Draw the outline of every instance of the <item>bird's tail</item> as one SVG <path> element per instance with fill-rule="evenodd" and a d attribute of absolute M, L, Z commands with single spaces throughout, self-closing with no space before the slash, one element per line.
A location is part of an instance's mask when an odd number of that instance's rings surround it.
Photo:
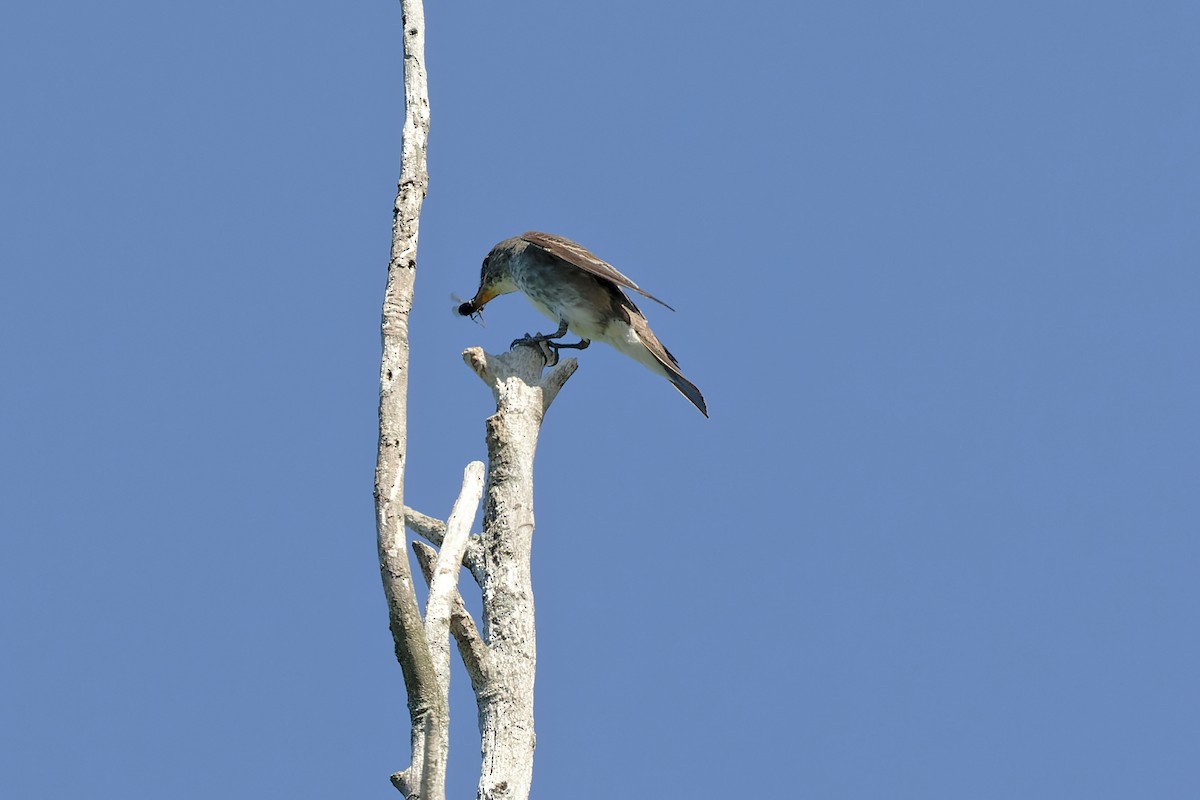
<path fill-rule="evenodd" d="M 697 387 L 689 381 L 676 369 L 672 369 L 667 367 L 667 376 L 677 390 L 681 392 L 691 403 L 697 407 L 706 418 L 708 417 L 705 400 Z"/>
<path fill-rule="evenodd" d="M 656 337 L 640 313 L 631 313 L 630 318 L 630 327 L 625 329 L 629 335 L 614 335 L 607 340 L 620 351 L 630 356 L 658 374 L 666 377 L 680 393 L 684 395 L 704 416 L 708 417 L 706 403 L 699 389 L 682 375 L 675 358 Z"/>

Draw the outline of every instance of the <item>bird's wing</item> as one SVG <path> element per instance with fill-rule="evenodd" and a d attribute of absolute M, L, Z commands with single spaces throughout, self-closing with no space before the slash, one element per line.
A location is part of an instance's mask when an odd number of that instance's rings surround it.
<path fill-rule="evenodd" d="M 674 311 L 672 307 L 642 289 L 626 276 L 585 248 L 569 239 L 551 234 L 530 231 L 522 234 L 521 238 L 548 253 L 602 279 L 610 281 L 620 286 L 634 291 Z"/>

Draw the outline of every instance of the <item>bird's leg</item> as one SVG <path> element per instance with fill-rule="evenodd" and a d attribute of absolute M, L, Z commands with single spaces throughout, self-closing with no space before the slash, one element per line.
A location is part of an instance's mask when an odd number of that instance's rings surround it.
<path fill-rule="evenodd" d="M 540 333 L 531 335 L 527 333 L 521 338 L 515 340 L 510 344 L 510 348 L 515 347 L 519 344 L 541 347 L 541 343 L 545 342 L 551 344 L 550 340 L 562 337 L 567 333 L 568 323 L 564 320 L 560 320 L 559 328 L 553 334 L 544 334 Z"/>
<path fill-rule="evenodd" d="M 568 331 L 568 322 L 564 319 L 560 317 L 558 330 L 551 334 L 538 334 L 537 337 L 548 340 L 562 338 Z"/>
<path fill-rule="evenodd" d="M 590 344 L 590 340 L 581 337 L 579 342 L 570 344 L 555 342 L 550 342 L 551 346 L 557 349 L 586 349 Z M 560 320 L 559 328 L 554 333 L 545 335 L 539 334 L 538 337 L 547 340 L 559 339 L 568 333 L 568 323 L 564 320 Z"/>
<path fill-rule="evenodd" d="M 531 335 L 526 333 L 524 337 L 513 341 L 509 348 L 519 345 L 533 346 L 539 348 L 543 355 L 548 367 L 555 366 L 559 360 L 559 350 L 564 348 L 571 349 L 586 349 L 590 344 L 590 340 L 581 338 L 580 342 L 567 344 L 551 341 L 565 336 L 568 331 L 568 322 L 564 319 L 560 319 L 559 327 L 555 332 L 548 334 L 539 334 Z"/>

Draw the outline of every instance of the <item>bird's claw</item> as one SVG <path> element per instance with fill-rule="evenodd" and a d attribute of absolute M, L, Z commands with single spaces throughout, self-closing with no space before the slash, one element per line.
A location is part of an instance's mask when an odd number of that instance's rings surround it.
<path fill-rule="evenodd" d="M 552 367 L 558 364 L 559 360 L 558 345 L 543 334 L 531 335 L 527 332 L 524 337 L 514 340 L 510 345 L 510 349 L 520 345 L 537 348 L 542 355 L 547 367 Z"/>

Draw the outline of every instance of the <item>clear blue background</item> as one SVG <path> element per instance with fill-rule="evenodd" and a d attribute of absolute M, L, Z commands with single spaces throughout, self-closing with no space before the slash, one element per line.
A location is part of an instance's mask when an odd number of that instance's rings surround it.
<path fill-rule="evenodd" d="M 450 314 L 451 294 L 470 295 L 491 244 L 529 228 L 575 237 L 679 310 L 644 309 L 712 409 L 706 421 L 663 381 L 606 347 L 593 347 L 547 417 L 537 464 L 538 742 L 534 798 L 1197 798 L 1200 794 L 1200 421 L 1200 47 L 1196 2 L 880 3 L 430 2 L 427 41 L 433 126 L 412 343 L 408 500 L 444 518 L 468 460 L 480 458 L 491 397 L 458 356 L 472 344 L 494 351 L 546 322 L 516 296 L 494 302 L 483 328 Z M 403 116 L 398 3 L 150 2 L 12 4 L 0 23 L 0 488 L 1 496 L 0 794 L 13 798 L 396 798 L 386 776 L 407 764 L 407 714 L 378 578 L 372 504 L 381 303 Z M 456 675 L 451 794 L 473 797 L 477 746 L 474 711 L 462 672 Z"/>

